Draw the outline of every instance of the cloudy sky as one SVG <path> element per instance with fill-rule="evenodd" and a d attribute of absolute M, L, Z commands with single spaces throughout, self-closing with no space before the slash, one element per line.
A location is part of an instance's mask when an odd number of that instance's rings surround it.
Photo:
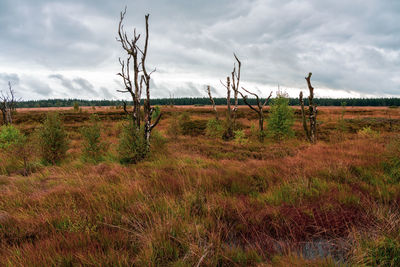
<path fill-rule="evenodd" d="M 71 98 L 98 99 L 119 99 L 127 97 L 115 91 L 122 88 L 122 83 L 116 73 L 120 71 L 118 57 L 126 57 L 116 39 L 120 11 L 127 5 L 126 28 L 130 33 L 135 26 L 140 33 L 144 28 L 144 14 L 150 13 L 150 37 L 148 67 L 156 67 L 157 71 L 153 76 L 152 97 L 206 96 L 204 89 L 206 84 L 213 86 L 214 96 L 225 96 L 225 90 L 219 83 L 232 71 L 235 52 L 242 61 L 242 84 L 249 90 L 267 95 L 269 91 L 276 91 L 278 84 L 292 96 L 297 96 L 300 89 L 306 89 L 305 75 L 309 72 L 313 72 L 312 80 L 318 97 L 347 97 L 400 96 L 400 0 L 190 0 L 159 0 L 155 1 L 121 0 L 0 0 L 0 89 L 5 90 L 7 82 L 11 82 L 19 97 L 26 99 Z"/>

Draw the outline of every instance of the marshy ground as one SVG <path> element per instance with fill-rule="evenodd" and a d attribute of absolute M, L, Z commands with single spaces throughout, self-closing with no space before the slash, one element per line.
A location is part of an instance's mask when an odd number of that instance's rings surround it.
<path fill-rule="evenodd" d="M 300 111 L 296 108 L 295 137 L 278 142 L 267 138 L 263 144 L 253 137 L 251 125 L 257 126 L 257 115 L 246 107 L 241 107 L 238 112 L 238 124 L 247 135 L 241 140 L 225 141 L 205 135 L 206 121 L 214 117 L 210 107 L 162 107 L 163 117 L 157 128 L 158 141 L 152 142 L 152 154 L 142 162 L 132 165 L 121 165 L 115 157 L 115 150 L 124 115 L 122 109 L 104 108 L 83 108 L 80 113 L 68 109 L 60 110 L 70 139 L 70 147 L 65 160 L 57 166 L 46 166 L 35 162 L 35 171 L 24 177 L 18 169 L 8 166 L 7 154 L 0 154 L 0 265 L 11 266 L 196 266 L 306 266 L 365 265 L 398 266 L 400 260 L 400 109 L 384 107 L 320 107 L 318 115 L 318 142 L 314 146 L 306 142 L 301 124 Z M 102 124 L 102 140 L 108 144 L 108 152 L 103 162 L 92 164 L 81 160 L 82 139 L 78 129 L 87 124 L 90 113 L 98 113 Z M 15 117 L 15 125 L 26 134 L 32 133 L 50 109 L 20 109 Z M 196 129 L 188 135 L 169 136 L 168 128 L 174 118 L 185 111 Z M 225 108 L 218 107 L 222 119 Z"/>

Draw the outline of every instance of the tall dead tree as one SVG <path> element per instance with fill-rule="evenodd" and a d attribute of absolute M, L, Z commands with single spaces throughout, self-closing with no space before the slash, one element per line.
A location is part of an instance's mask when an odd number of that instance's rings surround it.
<path fill-rule="evenodd" d="M 260 99 L 258 95 L 249 91 L 242 87 L 243 90 L 249 94 L 255 97 L 257 102 L 257 108 L 256 108 L 252 105 L 249 103 L 247 95 L 245 95 L 241 92 L 239 90 L 239 92 L 243 99 L 246 105 L 247 105 L 254 111 L 258 114 L 259 122 L 259 137 L 260 141 L 264 141 L 264 115 L 263 110 L 266 105 L 270 99 L 272 95 L 272 90 L 269 95 L 265 100 L 263 103 L 261 99 Z"/>
<path fill-rule="evenodd" d="M 227 81 L 225 85 L 221 80 L 221 84 L 227 89 L 227 124 L 226 122 L 227 128 L 224 134 L 224 139 L 231 139 L 234 137 L 233 134 L 234 128 L 236 127 L 236 123 L 238 102 L 238 97 L 240 81 L 240 77 L 241 63 L 235 53 L 234 55 L 235 59 L 238 64 L 238 69 L 236 69 L 236 63 L 234 63 L 234 67 L 231 74 L 231 78 L 227 75 Z M 234 106 L 232 110 L 231 106 L 231 90 L 233 91 L 234 97 Z"/>
<path fill-rule="evenodd" d="M 240 79 L 241 63 L 236 54 L 234 54 L 235 60 L 236 60 L 238 65 L 238 69 L 236 71 L 236 64 L 234 64 L 234 66 L 233 70 L 231 74 L 232 79 L 232 83 L 231 85 L 234 95 L 234 99 L 233 118 L 233 125 L 234 129 L 236 126 L 236 122 L 238 105 L 238 98 Z"/>
<path fill-rule="evenodd" d="M 16 104 L 17 100 L 15 98 L 15 94 L 14 90 L 13 90 L 10 82 L 8 82 L 8 92 L 5 93 L 1 92 L 0 99 L 0 109 L 2 113 L 3 120 L 3 124 L 8 125 L 8 124 L 12 124 L 13 120 L 13 113 L 15 112 L 16 108 Z"/>
<path fill-rule="evenodd" d="M 148 72 L 146 62 L 148 50 L 149 36 L 149 28 L 148 24 L 149 14 L 145 15 L 145 35 L 144 46 L 142 49 L 137 45 L 141 35 L 136 33 L 136 28 L 134 29 L 133 38 L 129 38 L 125 30 L 124 31 L 123 21 L 126 13 L 126 9 L 120 13 L 120 20 L 118 28 L 118 34 L 117 41 L 121 43 L 122 47 L 127 53 L 128 56 L 126 60 L 127 61 L 119 59 L 121 67 L 121 72 L 117 74 L 122 78 L 125 88 L 126 89 L 117 91 L 130 94 L 133 101 L 133 106 L 132 111 L 128 111 L 126 107 L 126 103 L 124 103 L 124 111 L 131 116 L 133 123 L 139 132 L 142 126 L 144 130 L 144 136 L 147 146 L 148 150 L 150 146 L 150 136 L 153 129 L 159 122 L 161 117 L 161 113 L 152 124 L 152 116 L 154 109 L 150 104 L 150 83 L 151 75 L 155 70 Z M 141 107 L 141 97 L 143 89 L 146 97 L 143 102 L 143 112 L 144 116 L 142 118 L 140 113 Z M 133 77 L 131 77 L 131 67 L 133 71 Z M 133 60 L 133 66 L 130 65 Z"/>
<path fill-rule="evenodd" d="M 312 73 L 309 73 L 307 77 L 305 77 L 308 86 L 309 92 L 308 103 L 309 101 L 309 127 L 308 127 L 306 119 L 303 96 L 303 92 L 301 90 L 299 97 L 301 108 L 303 126 L 306 136 L 307 140 L 312 143 L 316 143 L 316 130 L 317 122 L 316 124 L 317 110 L 317 106 L 313 103 L 314 93 L 314 89 L 311 84 L 311 79 Z"/>
<path fill-rule="evenodd" d="M 213 110 L 215 114 L 217 122 L 219 120 L 218 113 L 216 107 L 215 102 L 211 94 L 211 92 L 210 85 L 207 85 L 207 89 L 206 89 L 211 103 L 212 105 Z"/>

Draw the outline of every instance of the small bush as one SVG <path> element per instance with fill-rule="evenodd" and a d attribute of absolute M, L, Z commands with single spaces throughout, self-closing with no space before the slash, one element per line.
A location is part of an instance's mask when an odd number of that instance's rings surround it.
<path fill-rule="evenodd" d="M 207 121 L 203 120 L 188 120 L 190 121 L 182 122 L 181 125 L 181 131 L 183 135 L 187 135 L 196 136 L 204 134 L 205 130 L 207 126 Z"/>
<path fill-rule="evenodd" d="M 360 130 L 357 132 L 360 137 L 365 137 L 363 138 L 370 137 L 374 138 L 379 137 L 379 132 L 375 131 L 369 126 L 366 126 L 364 127 Z"/>
<path fill-rule="evenodd" d="M 222 123 L 220 120 L 212 119 L 207 122 L 206 131 L 206 135 L 210 137 L 218 137 L 218 138 L 222 137 L 223 131 L 224 133 L 224 128 Z"/>
<path fill-rule="evenodd" d="M 161 109 L 158 105 L 154 107 L 154 110 L 152 114 L 152 120 L 155 120 L 161 113 Z"/>
<path fill-rule="evenodd" d="M 61 161 L 65 156 L 68 149 L 68 143 L 67 134 L 65 130 L 62 122 L 58 113 L 49 113 L 41 127 L 38 130 L 38 144 L 42 159 L 46 163 L 55 164 Z"/>
<path fill-rule="evenodd" d="M 119 157 L 120 162 L 125 164 L 136 163 L 144 159 L 147 155 L 148 151 L 146 141 L 144 137 L 144 131 L 143 126 L 139 131 L 135 126 L 131 120 L 129 123 L 125 124 L 122 129 L 120 136 L 117 150 Z"/>
<path fill-rule="evenodd" d="M 253 123 L 250 128 L 250 134 L 249 139 L 252 141 L 258 141 L 263 142 L 265 138 L 266 136 L 267 138 L 267 132 L 265 130 L 261 132 L 257 128 Z"/>
<path fill-rule="evenodd" d="M 280 140 L 284 138 L 293 136 L 295 134 L 291 128 L 294 123 L 294 114 L 293 110 L 289 105 L 289 99 L 283 96 L 279 96 L 272 101 L 269 119 L 268 120 L 268 127 L 269 135 L 275 139 Z"/>
<path fill-rule="evenodd" d="M 18 130 L 18 129 L 11 125 L 7 125 L 0 128 L 0 151 L 4 156 L 0 161 L 1 162 L 0 167 L 2 173 L 9 174 L 13 172 L 22 170 L 22 175 L 28 175 L 31 171 L 32 167 L 29 161 L 31 159 L 33 152 L 30 141 L 28 143 L 27 137 Z"/>
<path fill-rule="evenodd" d="M 80 106 L 79 108 L 79 104 L 76 100 L 73 104 L 73 108 L 75 112 L 79 112 Z"/>
<path fill-rule="evenodd" d="M 106 146 L 101 140 L 101 134 L 100 130 L 101 126 L 99 122 L 99 117 L 94 114 L 90 116 L 90 125 L 82 128 L 81 133 L 83 140 L 82 160 L 96 163 L 103 159 L 104 153 Z"/>
<path fill-rule="evenodd" d="M 245 134 L 243 130 L 237 130 L 235 131 L 234 132 L 234 141 L 237 143 L 242 145 L 248 143 L 248 139 Z"/>
<path fill-rule="evenodd" d="M 158 131 L 156 130 L 152 130 L 150 140 L 150 145 L 152 149 L 152 151 L 160 151 L 164 150 L 165 146 L 167 142 L 166 138 Z"/>
<path fill-rule="evenodd" d="M 12 125 L 5 125 L 0 128 L 0 149 L 5 149 L 12 145 L 20 142 L 23 137 L 19 130 Z"/>
<path fill-rule="evenodd" d="M 187 122 L 189 122 L 191 120 L 190 115 L 189 113 L 185 111 L 186 112 L 184 112 L 180 115 L 179 120 L 180 124 Z"/>

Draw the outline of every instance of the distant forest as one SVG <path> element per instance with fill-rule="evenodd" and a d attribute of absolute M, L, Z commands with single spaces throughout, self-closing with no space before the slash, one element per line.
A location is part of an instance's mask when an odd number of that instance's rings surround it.
<path fill-rule="evenodd" d="M 21 101 L 16 104 L 18 108 L 49 107 L 72 107 L 76 101 L 81 106 L 119 106 L 123 105 L 123 100 L 91 100 L 69 99 L 50 99 L 48 100 L 35 100 Z M 400 98 L 315 98 L 314 101 L 318 106 L 339 106 L 343 105 L 350 106 L 400 106 Z M 184 98 L 172 98 L 151 99 L 151 105 L 196 105 L 201 106 L 210 104 L 209 98 L 191 98 L 188 97 Z M 216 105 L 226 105 L 226 98 L 214 98 Z M 299 98 L 290 98 L 289 105 L 299 105 Z M 249 99 L 250 104 L 256 104 L 256 99 Z M 243 99 L 239 99 L 239 105 L 245 105 Z M 132 105 L 132 101 L 127 101 L 127 105 Z M 305 99 L 305 104 L 308 105 L 308 99 Z M 233 103 L 233 98 L 231 102 Z"/>

